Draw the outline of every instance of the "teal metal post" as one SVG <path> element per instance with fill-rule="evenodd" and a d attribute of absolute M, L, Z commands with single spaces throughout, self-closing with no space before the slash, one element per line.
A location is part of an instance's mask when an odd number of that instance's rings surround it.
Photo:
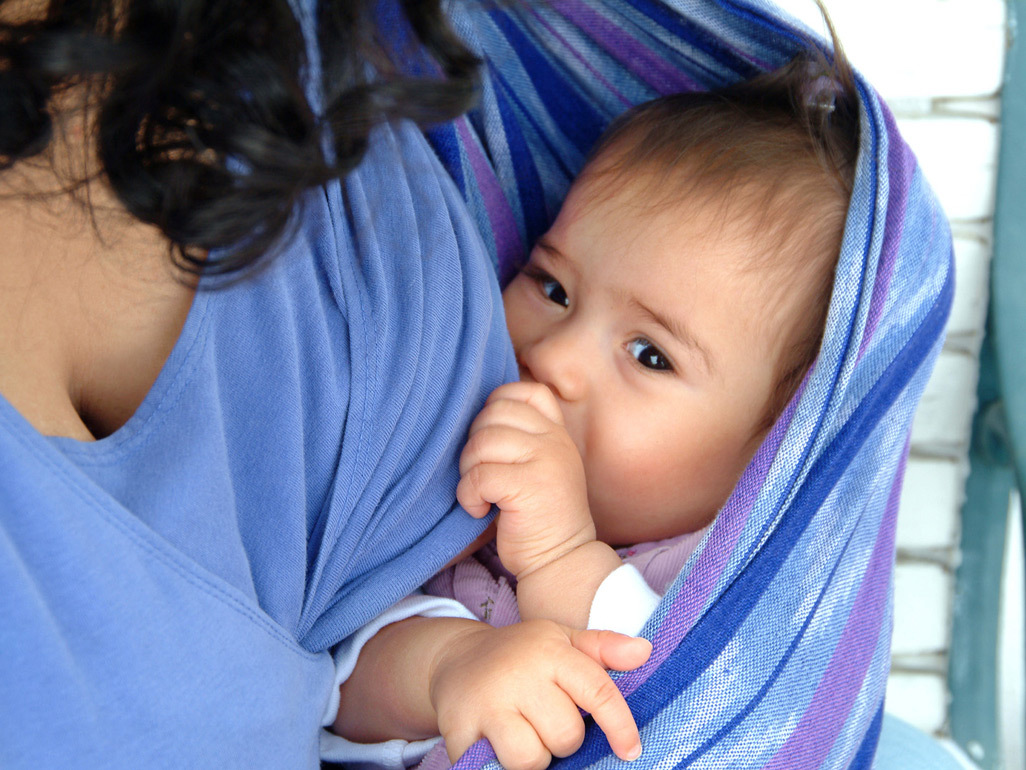
<path fill-rule="evenodd" d="M 1010 39 L 1002 97 L 1001 144 L 996 203 L 990 303 L 981 359 L 977 414 L 974 419 L 969 475 L 962 517 L 962 560 L 957 572 L 949 677 L 952 692 L 951 731 L 953 737 L 984 770 L 1005 770 L 1000 753 L 998 683 L 999 600 L 1009 496 L 1014 487 L 1023 490 L 1026 477 L 1026 53 L 1017 24 L 1026 22 L 1026 0 L 1008 0 Z M 1018 683 L 1020 693 L 1026 683 Z"/>

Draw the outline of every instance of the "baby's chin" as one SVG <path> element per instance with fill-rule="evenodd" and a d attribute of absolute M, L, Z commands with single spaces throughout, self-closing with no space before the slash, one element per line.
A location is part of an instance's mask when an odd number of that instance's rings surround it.
<path fill-rule="evenodd" d="M 596 522 L 597 539 L 614 548 L 623 548 L 643 543 L 663 541 L 700 531 L 709 525 L 715 519 L 715 512 L 706 516 L 690 516 L 659 523 L 653 522 L 639 525 L 635 522 L 623 522 L 624 527 L 603 527 Z"/>

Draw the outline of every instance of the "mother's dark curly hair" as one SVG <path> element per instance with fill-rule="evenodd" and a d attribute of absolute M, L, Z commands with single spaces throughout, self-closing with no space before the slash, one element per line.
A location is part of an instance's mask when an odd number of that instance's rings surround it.
<path fill-rule="evenodd" d="M 348 172 L 360 162 L 371 128 L 385 120 L 410 118 L 423 125 L 450 119 L 470 108 L 476 95 L 477 60 L 452 31 L 437 0 L 400 0 L 412 37 L 433 57 L 425 60 L 432 73 L 418 78 L 394 70 L 378 38 L 375 0 L 322 0 L 317 5 L 321 82 L 324 109 L 317 109 L 307 100 L 304 75 L 311 71 L 301 28 L 287 0 L 50 0 L 45 17 L 19 22 L 12 7 L 18 0 L 0 0 L 0 169 L 45 150 L 54 132 L 50 109 L 54 96 L 70 86 L 86 85 L 93 96 L 95 139 L 101 170 L 130 214 L 161 229 L 171 243 L 174 262 L 190 272 L 219 274 L 240 270 L 267 254 L 288 234 L 302 191 Z M 218 259 L 205 259 L 209 251 L 218 251 Z"/>

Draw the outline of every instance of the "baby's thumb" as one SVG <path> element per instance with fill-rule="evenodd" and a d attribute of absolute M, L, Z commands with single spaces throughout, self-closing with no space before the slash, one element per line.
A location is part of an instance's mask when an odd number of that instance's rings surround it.
<path fill-rule="evenodd" d="M 625 671 L 637 668 L 648 660 L 652 651 L 652 643 L 641 637 L 633 637 L 607 630 L 587 630 L 569 629 L 570 640 L 574 647 L 588 656 L 607 669 Z"/>

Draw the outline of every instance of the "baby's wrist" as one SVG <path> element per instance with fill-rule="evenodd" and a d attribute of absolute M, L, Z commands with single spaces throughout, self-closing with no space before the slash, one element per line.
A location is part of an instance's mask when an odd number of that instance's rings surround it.
<path fill-rule="evenodd" d="M 515 576 L 519 584 L 535 573 L 559 562 L 577 550 L 596 541 L 596 532 L 593 524 L 589 521 L 588 526 L 584 526 L 574 534 L 545 550 L 533 553 L 527 558 L 521 556 L 522 562 L 519 566 L 515 564 L 504 564 Z M 500 530 L 499 541 L 499 554 L 502 559 L 502 536 Z"/>
<path fill-rule="evenodd" d="M 592 601 L 602 581 L 622 564 L 620 558 L 610 546 L 594 538 L 580 544 L 553 560 L 518 579 L 517 598 L 521 619 L 526 620 L 540 618 L 553 620 L 577 628 L 586 627 Z"/>
<path fill-rule="evenodd" d="M 452 624 L 448 635 L 440 638 L 445 642 L 433 650 L 427 660 L 426 671 L 428 699 L 437 725 L 439 712 L 445 698 L 454 696 L 453 688 L 448 680 L 454 675 L 458 678 L 459 672 L 464 666 L 470 651 L 478 647 L 484 637 L 494 633 L 495 629 L 482 621 L 465 621 L 460 624 Z"/>

